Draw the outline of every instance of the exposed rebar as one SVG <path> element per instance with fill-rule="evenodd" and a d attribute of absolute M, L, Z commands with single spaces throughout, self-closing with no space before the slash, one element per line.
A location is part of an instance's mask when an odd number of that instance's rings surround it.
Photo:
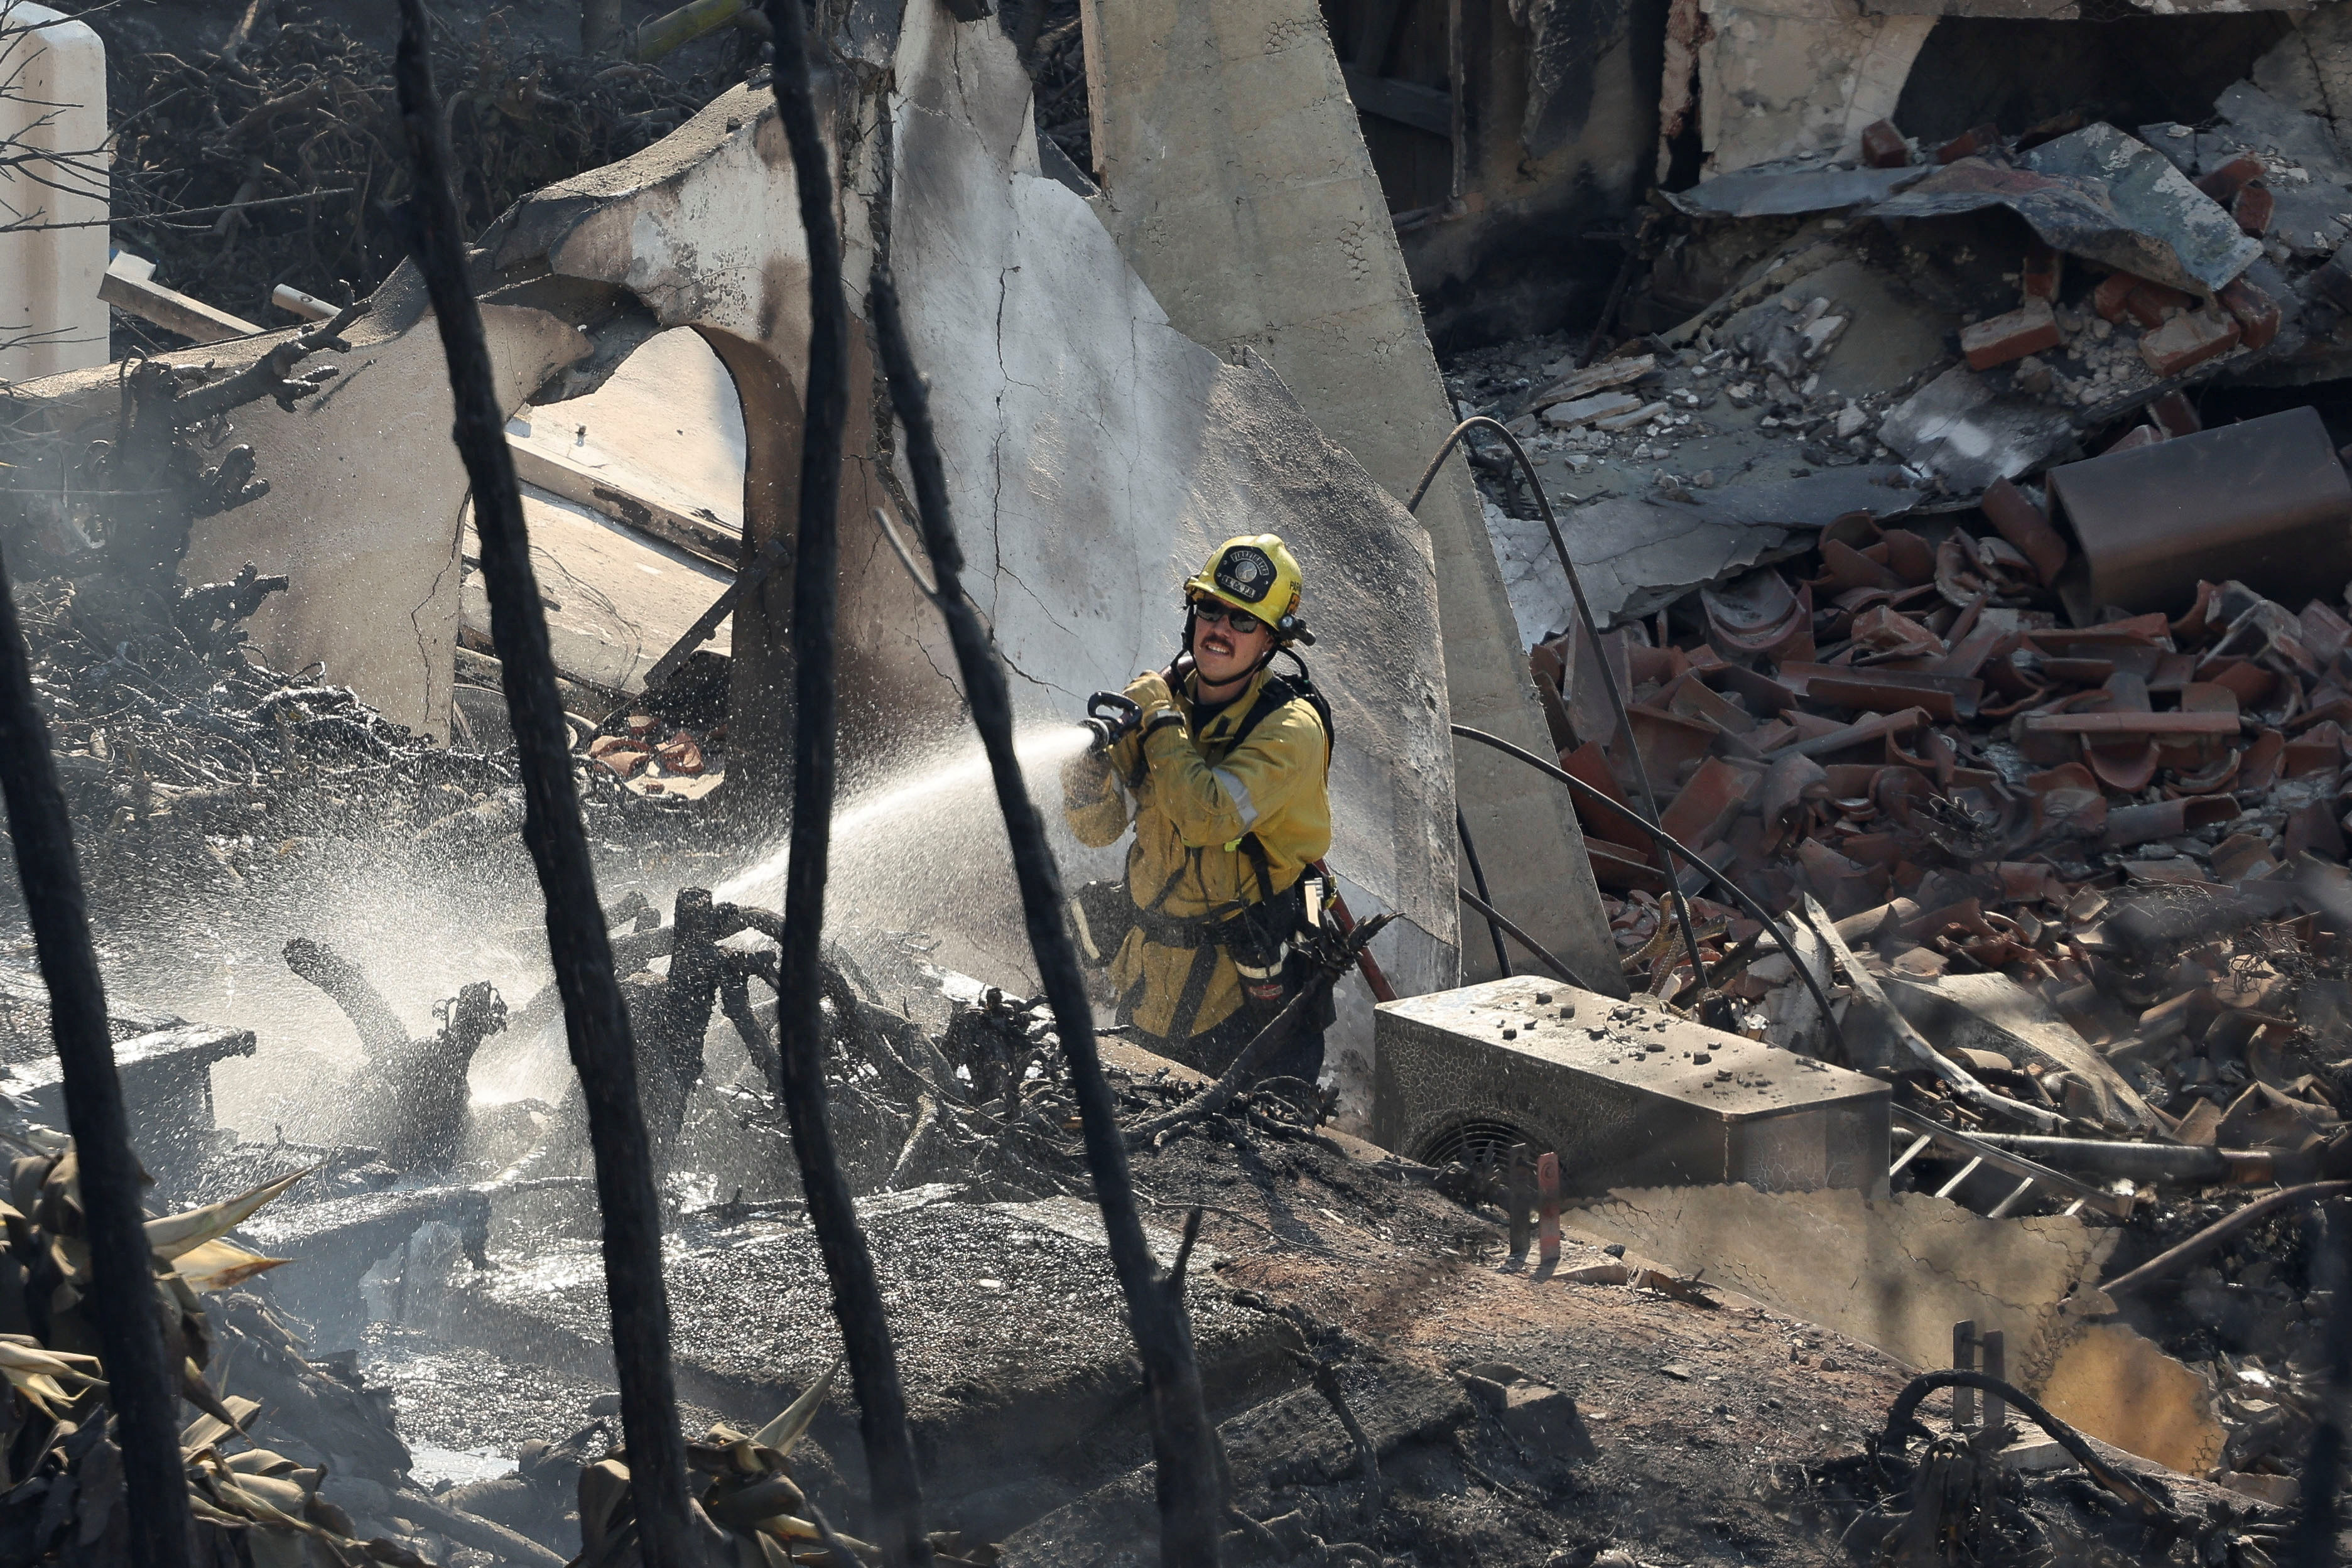
<path fill-rule="evenodd" d="M 947 486 L 924 382 L 913 356 L 890 273 L 878 264 L 868 287 L 869 306 L 889 391 L 904 430 L 919 525 L 938 588 L 933 599 L 948 627 L 968 704 L 984 747 L 1010 841 L 1027 932 L 1069 1069 L 1081 1118 L 1085 1152 L 1145 1375 L 1161 1521 L 1160 1562 L 1167 1568 L 1213 1568 L 1219 1562 L 1224 1513 L 1221 1456 L 1207 1415 L 1180 1275 L 1160 1270 L 1144 1236 L 1116 1104 L 1102 1069 L 1083 975 L 1067 929 L 1060 876 L 1014 749 L 1013 710 L 1003 662 L 959 580 L 964 562 L 950 513 Z"/>
<path fill-rule="evenodd" d="M 798 211 L 807 239 L 811 321 L 803 419 L 790 642 L 793 701 L 793 814 L 782 938 L 779 998 L 779 1088 L 858 1405 L 871 1495 L 875 1542 L 890 1568 L 922 1568 L 933 1560 L 922 1526 L 921 1492 L 895 1351 L 870 1249 L 857 1224 L 852 1191 L 842 1174 L 827 1113 L 824 1068 L 827 1053 L 822 946 L 830 831 L 836 784 L 838 500 L 844 435 L 849 403 L 849 317 L 829 160 L 818 120 L 803 0 L 767 0 L 774 39 L 773 93 L 794 176 Z"/>
<path fill-rule="evenodd" d="M 1431 460 L 1406 505 L 1408 511 L 1416 511 L 1447 455 L 1473 429 L 1488 428 L 1506 443 L 1530 487 L 1573 598 L 1580 625 L 1588 640 L 1625 747 L 1625 759 L 1651 823 L 1663 819 L 1631 722 L 1627 706 L 1602 650 L 1601 632 L 1548 496 L 1528 456 L 1507 427 L 1488 416 L 1475 414 L 1458 424 Z M 1675 873 L 1673 860 L 1661 844 L 1655 852 L 1666 875 L 1668 897 L 1675 915 L 1684 946 L 1697 974 L 1699 1010 L 1705 1017 L 1710 1001 L 1688 902 Z"/>
<path fill-rule="evenodd" d="M 83 887 L 46 723 L 36 703 L 26 647 L 5 567 L 0 565 L 0 785 L 49 1008 L 69 1131 L 74 1138 L 92 1279 L 89 1297 L 120 1436 L 132 1556 L 141 1568 L 184 1568 L 188 1562 L 189 1501 L 179 1434 L 179 1385 L 165 1350 L 152 1255 L 143 1228 L 140 1173 L 116 1067 L 103 987 L 88 926 Z"/>
<path fill-rule="evenodd" d="M 669 1362 L 670 1317 L 661 1262 L 661 1221 L 629 1030 L 575 793 L 570 742 L 488 350 L 468 279 L 445 120 L 431 72 L 423 0 L 400 0 L 403 29 L 394 68 L 401 113 L 415 179 L 414 246 L 443 341 L 456 407 L 454 435 L 468 476 L 483 573 L 525 797 L 524 835 L 543 889 L 551 965 L 563 1005 L 568 1045 L 582 1083 L 593 1158 L 622 1419 L 643 1557 L 648 1568 L 690 1568 L 697 1561 L 689 1534 L 686 1464 Z"/>
<path fill-rule="evenodd" d="M 1518 925 L 1502 915 L 1484 899 L 1464 888 L 1457 887 L 1458 899 L 1488 922 L 1498 934 L 1506 932 L 1540 963 L 1564 983 L 1588 990 L 1594 989 L 1589 982 Z"/>

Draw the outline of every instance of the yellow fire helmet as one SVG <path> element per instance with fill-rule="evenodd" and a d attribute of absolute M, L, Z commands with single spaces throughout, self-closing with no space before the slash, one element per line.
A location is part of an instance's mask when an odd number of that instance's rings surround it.
<path fill-rule="evenodd" d="M 1280 642 L 1312 644 L 1315 640 L 1299 613 L 1304 579 L 1297 561 L 1281 538 L 1272 534 L 1233 537 L 1215 549 L 1200 573 L 1185 582 L 1187 600 L 1209 596 L 1250 614 L 1270 628 Z"/>

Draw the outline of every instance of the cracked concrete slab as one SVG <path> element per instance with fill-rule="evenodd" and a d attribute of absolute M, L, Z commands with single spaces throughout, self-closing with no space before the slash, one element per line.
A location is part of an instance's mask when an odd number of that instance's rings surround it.
<path fill-rule="evenodd" d="M 2220 1431 L 2196 1375 L 2125 1326 L 2087 1321 L 2111 1307 L 2095 1284 L 2120 1234 L 2062 1216 L 1991 1220 L 1927 1194 L 1909 1193 L 1874 1202 L 1851 1190 L 1775 1193 L 1729 1186 L 1614 1190 L 1603 1200 L 1564 1212 L 1563 1220 L 1663 1264 L 1864 1342 L 1918 1369 L 1949 1365 L 1953 1323 L 1967 1319 L 2006 1334 L 2011 1379 L 2032 1394 L 2046 1390 L 2067 1400 L 2066 1417 L 2093 1436 L 2141 1456 L 2200 1474 L 2219 1451 Z"/>
<path fill-rule="evenodd" d="M 645 673 L 727 588 L 730 575 L 691 555 L 643 536 L 576 502 L 525 485 L 522 497 L 532 557 L 559 674 L 627 695 L 643 691 Z M 463 627 L 477 637 L 490 636 L 487 588 L 478 570 L 468 567 L 463 588 Z M 722 656 L 731 654 L 731 627 L 724 622 L 705 648 Z M 468 562 L 479 558 L 469 511 L 462 547 Z"/>
<path fill-rule="evenodd" d="M 1409 277 L 1322 16 L 1311 0 L 1087 0 L 1081 6 L 1102 220 L 1176 329 L 1233 360 L 1245 348 L 1270 365 L 1314 422 L 1393 496 L 1408 495 L 1453 423 Z M 1572 808 L 1564 794 L 1515 761 L 1465 741 L 1454 751 L 1453 786 L 1502 906 L 1580 972 L 1613 978 L 1618 969 Z M 1441 473 L 1418 513 L 1434 556 L 1452 718 L 1543 753 L 1549 738 L 1467 467 L 1456 456 Z M 1492 952 L 1470 943 L 1464 953 L 1465 978 L 1491 977 Z"/>

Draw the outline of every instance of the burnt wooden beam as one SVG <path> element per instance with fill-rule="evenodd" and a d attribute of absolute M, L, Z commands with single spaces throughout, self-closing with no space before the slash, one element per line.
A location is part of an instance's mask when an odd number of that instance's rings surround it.
<path fill-rule="evenodd" d="M 189 1562 L 190 1503 L 180 1443 L 178 1380 L 167 1354 L 140 1196 L 142 1172 L 131 1145 L 101 980 L 88 926 L 84 891 L 46 723 L 36 703 L 26 647 L 4 566 L 0 566 L 0 785 L 49 1008 L 69 1132 L 73 1135 L 92 1279 L 88 1306 L 96 1326 L 121 1451 L 131 1556 L 140 1568 L 184 1568 Z"/>
<path fill-rule="evenodd" d="M 596 1180 L 617 1380 L 641 1553 L 647 1568 L 699 1568 L 700 1551 L 689 1519 L 686 1464 L 669 1358 L 670 1316 L 661 1260 L 661 1211 L 635 1074 L 633 1044 L 579 809 L 569 738 L 519 492 L 478 307 L 469 284 L 446 120 L 431 72 L 424 0 L 401 0 L 402 32 L 395 61 L 395 86 L 414 180 L 412 249 L 425 280 L 446 359 L 456 410 L 454 435 L 470 482 L 486 587 L 525 796 L 524 837 L 542 886 L 552 967 L 563 1006 L 568 1044 L 583 1092 Z"/>
<path fill-rule="evenodd" d="M 836 785 L 839 530 L 837 516 L 841 465 L 850 400 L 849 321 L 830 161 L 820 130 L 803 0 L 767 0 L 775 48 L 772 78 L 778 119 L 789 152 L 808 255 L 810 323 L 790 641 L 793 705 L 793 807 L 779 985 L 779 1084 L 812 1225 L 825 1268 L 859 1411 L 877 1547 L 885 1568 L 928 1568 L 933 1557 L 922 1526 L 922 1497 L 894 1346 L 871 1253 L 856 1219 L 853 1194 L 840 1166 L 828 1118 L 824 1069 L 829 1038 L 822 1009 L 826 977 L 821 952 L 830 835 Z"/>

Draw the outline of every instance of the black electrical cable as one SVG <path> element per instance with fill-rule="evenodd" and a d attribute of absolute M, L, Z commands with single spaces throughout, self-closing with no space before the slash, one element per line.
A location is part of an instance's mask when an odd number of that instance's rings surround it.
<path fill-rule="evenodd" d="M 836 784 L 838 504 L 844 434 L 849 406 L 849 316 L 828 153 L 819 126 L 803 0 L 767 0 L 774 49 L 772 81 L 783 138 L 790 154 L 809 259 L 810 325 L 791 627 L 795 741 L 779 1003 L 779 1087 L 860 1411 L 877 1544 L 890 1568 L 922 1568 L 933 1560 L 922 1526 L 921 1493 L 896 1354 L 870 1249 L 857 1223 L 852 1192 L 841 1171 L 826 1110 L 822 944 L 829 845 Z"/>
<path fill-rule="evenodd" d="M 1484 899 L 1457 886 L 1457 896 L 1497 930 L 1506 931 L 1564 983 L 1587 990 L 1595 989 L 1589 982 L 1517 925 L 1503 915 Z"/>
<path fill-rule="evenodd" d="M 1465 854 L 1482 908 L 1491 908 L 1492 897 L 1468 825 L 1457 801 L 1456 813 L 1457 836 Z M 1504 931 L 1498 916 L 1488 912 L 1486 920 L 1496 956 L 1498 975 L 1508 978 L 1513 973 L 1504 941 Z"/>
<path fill-rule="evenodd" d="M 1906 1384 L 1889 1410 L 1885 1427 L 1876 1440 L 1881 1451 L 1902 1452 L 1915 1423 L 1916 1410 L 1929 1394 L 1944 1388 L 1969 1387 L 1998 1396 L 2044 1430 L 2101 1485 L 2119 1498 L 2147 1521 L 2178 1524 L 2180 1516 L 2131 1477 L 2103 1459 L 2074 1428 L 2052 1414 L 2031 1396 L 1998 1377 L 1972 1370 L 1951 1369 L 1921 1374 Z"/>
<path fill-rule="evenodd" d="M 1619 815 L 1649 834 L 1656 844 L 1701 871 L 1729 894 L 1733 902 L 1766 927 L 1784 952 L 1822 1012 L 1824 1021 L 1841 1058 L 1849 1061 L 1844 1040 L 1824 988 L 1792 944 L 1787 930 L 1769 910 L 1732 882 L 1727 875 L 1639 812 L 1550 762 L 1500 737 L 1465 726 L 1453 725 L 1451 732 L 1508 754 Z M 1815 931 L 1814 937 L 1827 948 L 1827 940 Z"/>
<path fill-rule="evenodd" d="M 1599 662 L 1602 685 L 1609 696 L 1643 806 L 1653 822 L 1663 819 L 1645 764 L 1633 731 L 1627 705 L 1603 654 L 1600 631 L 1550 503 L 1530 459 L 1507 427 L 1487 416 L 1475 415 L 1458 424 L 1431 460 L 1405 507 L 1415 513 L 1448 455 L 1475 428 L 1488 428 L 1505 441 L 1530 486 L 1572 594 L 1593 657 Z M 1698 980 L 1697 1001 L 1705 1017 L 1709 998 L 1693 920 L 1669 856 L 1659 853 L 1682 940 Z"/>
<path fill-rule="evenodd" d="M 399 101 L 415 180 L 415 256 L 425 279 L 446 359 L 456 409 L 454 436 L 468 476 L 485 583 L 527 806 L 523 831 L 543 889 L 551 956 L 588 1116 L 602 1224 L 606 1283 L 633 1500 L 646 1568 L 693 1568 L 684 1450 L 669 1360 L 670 1318 L 661 1262 L 661 1215 L 637 1084 L 630 1025 L 619 988 L 575 791 L 570 742 L 489 354 L 467 270 L 445 119 L 431 73 L 424 0 L 400 0 L 403 28 L 394 67 Z"/>
<path fill-rule="evenodd" d="M 0 784 L 50 1014 L 69 1130 L 74 1140 L 91 1276 L 88 1300 L 117 1420 L 132 1557 L 141 1568 L 183 1568 L 188 1563 L 189 1496 L 180 1437 L 178 1383 L 167 1355 L 140 1197 L 141 1177 L 116 1066 L 102 983 L 88 927 L 83 888 L 47 728 L 35 700 L 27 653 L 5 568 L 0 566 Z"/>
<path fill-rule="evenodd" d="M 1144 1236 L 1116 1103 L 1101 1067 L 1085 981 L 1066 925 L 1061 881 L 1041 820 L 1027 790 L 1014 747 L 1013 708 L 1002 660 L 959 580 L 965 561 L 956 536 L 924 379 L 912 355 L 893 280 L 886 267 L 877 265 L 867 298 L 889 391 L 905 431 L 919 526 L 937 586 L 932 597 L 947 625 L 973 720 L 982 740 L 1010 841 L 1026 927 L 1078 1101 L 1085 1153 L 1145 1375 L 1161 1521 L 1160 1561 L 1171 1568 L 1213 1568 L 1219 1560 L 1224 1515 L 1221 1455 L 1206 1410 L 1181 1279 L 1160 1270 Z"/>

